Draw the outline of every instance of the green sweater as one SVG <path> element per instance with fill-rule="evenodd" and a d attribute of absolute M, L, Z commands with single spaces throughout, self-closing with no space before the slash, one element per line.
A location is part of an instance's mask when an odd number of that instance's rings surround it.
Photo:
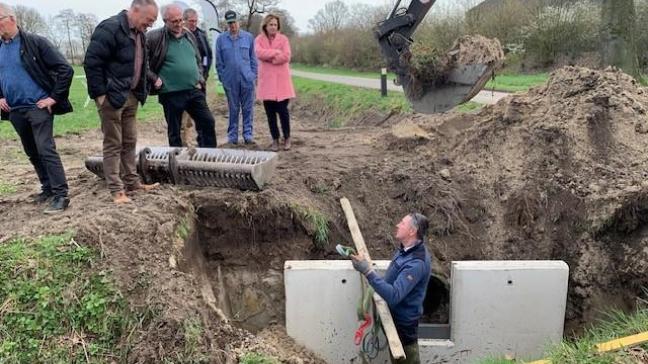
<path fill-rule="evenodd" d="M 184 36 L 180 38 L 169 37 L 168 42 L 168 47 L 165 59 L 161 69 L 159 75 L 164 83 L 159 93 L 165 93 L 192 89 L 196 87 L 200 79 L 200 76 L 196 60 L 195 50 L 188 38 Z"/>

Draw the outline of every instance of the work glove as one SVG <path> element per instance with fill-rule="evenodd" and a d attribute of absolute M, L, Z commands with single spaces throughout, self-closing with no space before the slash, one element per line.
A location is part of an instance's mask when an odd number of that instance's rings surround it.
<path fill-rule="evenodd" d="M 360 255 L 351 255 L 352 260 L 352 264 L 355 270 L 359 272 L 364 275 L 368 275 L 372 270 L 371 266 L 369 262 L 364 256 Z"/>

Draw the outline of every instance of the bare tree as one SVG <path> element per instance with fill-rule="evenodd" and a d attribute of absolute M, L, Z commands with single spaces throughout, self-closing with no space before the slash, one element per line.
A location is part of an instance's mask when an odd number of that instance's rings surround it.
<path fill-rule="evenodd" d="M 86 13 L 80 13 L 75 15 L 75 25 L 78 30 L 80 39 L 82 52 L 85 52 L 85 50 L 90 41 L 90 39 L 95 28 L 98 23 L 98 19 L 94 14 Z"/>
<path fill-rule="evenodd" d="M 67 52 L 71 62 L 74 64 L 76 59 L 75 48 L 75 43 L 73 42 L 72 35 L 76 28 L 76 17 L 74 11 L 71 9 L 63 9 L 54 17 L 60 27 L 61 32 L 66 36 L 67 40 Z"/>
<path fill-rule="evenodd" d="M 245 28 L 248 32 L 253 22 L 252 20 L 255 14 L 262 14 L 266 13 L 269 9 L 274 7 L 278 4 L 279 0 L 245 0 L 245 11 L 247 15 L 245 18 L 246 20 L 246 24 Z"/>
<path fill-rule="evenodd" d="M 309 20 L 309 25 L 315 33 L 326 33 L 340 30 L 342 27 L 349 14 L 349 10 L 346 4 L 340 0 L 336 0 L 325 4 L 324 8 L 319 10 L 313 18 Z"/>
<path fill-rule="evenodd" d="M 58 30 L 57 23 L 54 16 L 49 16 L 46 23 L 45 35 L 54 45 L 57 49 L 61 50 L 62 46 L 62 39 Z"/>
<path fill-rule="evenodd" d="M 635 77 L 639 77 L 638 61 L 636 52 L 634 35 L 636 16 L 634 0 L 603 0 L 601 13 L 602 23 L 602 29 L 601 33 L 602 37 L 601 54 L 603 65 L 612 65 L 618 67 L 627 73 Z"/>
<path fill-rule="evenodd" d="M 44 34 L 47 32 L 47 25 L 44 18 L 42 16 L 36 9 L 28 7 L 22 5 L 18 5 L 13 8 L 16 14 L 17 21 L 22 30 L 33 33 Z"/>

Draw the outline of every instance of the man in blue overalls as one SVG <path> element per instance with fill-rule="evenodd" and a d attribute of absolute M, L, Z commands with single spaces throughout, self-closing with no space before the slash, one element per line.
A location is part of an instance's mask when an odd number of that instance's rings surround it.
<path fill-rule="evenodd" d="M 255 96 L 255 85 L 257 77 L 257 61 L 254 48 L 254 39 L 251 33 L 240 30 L 237 13 L 229 9 L 225 14 L 225 19 L 228 25 L 228 31 L 222 33 L 216 40 L 216 68 L 218 77 L 224 88 L 228 102 L 229 115 L 228 138 L 228 144 L 238 144 L 238 126 L 239 114 L 242 109 L 243 123 L 243 139 L 246 144 L 253 144 L 253 111 Z"/>

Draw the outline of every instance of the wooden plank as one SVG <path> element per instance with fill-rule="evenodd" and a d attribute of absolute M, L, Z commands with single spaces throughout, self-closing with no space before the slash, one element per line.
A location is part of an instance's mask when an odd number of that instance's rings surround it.
<path fill-rule="evenodd" d="M 642 333 L 617 339 L 602 343 L 596 345 L 598 352 L 604 352 L 616 350 L 628 347 L 635 346 L 648 342 L 648 332 L 644 332 Z"/>
<path fill-rule="evenodd" d="M 402 359 L 406 358 L 405 353 L 398 335 L 387 303 L 378 294 L 374 292 L 373 299 L 385 333 L 392 356 L 396 359 Z M 351 205 L 348 199 L 341 197 L 340 202 L 346 217 L 347 223 L 353 239 L 357 252 L 363 254 L 371 265 L 371 259 Z"/>

